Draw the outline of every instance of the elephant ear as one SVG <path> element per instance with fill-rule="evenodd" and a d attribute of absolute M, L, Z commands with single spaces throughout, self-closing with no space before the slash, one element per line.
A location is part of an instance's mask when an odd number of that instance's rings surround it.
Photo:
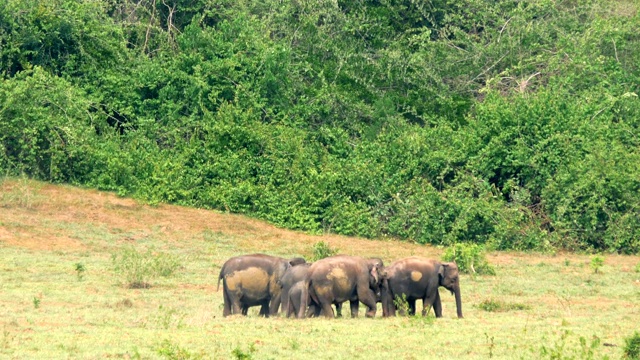
<path fill-rule="evenodd" d="M 450 265 L 447 263 L 442 263 L 439 268 L 438 270 L 438 274 L 440 278 L 444 278 L 447 268 Z"/>
<path fill-rule="evenodd" d="M 372 266 L 370 269 L 370 276 L 374 279 L 376 284 L 378 283 L 380 279 L 380 275 L 378 271 L 378 267 L 376 266 Z"/>

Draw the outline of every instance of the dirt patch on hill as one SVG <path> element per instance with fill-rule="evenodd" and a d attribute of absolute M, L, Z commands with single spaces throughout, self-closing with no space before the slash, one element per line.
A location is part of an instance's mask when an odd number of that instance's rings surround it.
<path fill-rule="evenodd" d="M 387 261 L 414 255 L 441 258 L 442 249 L 398 240 L 373 240 L 335 235 L 312 235 L 279 228 L 262 221 L 235 214 L 170 205 L 151 206 L 129 198 L 123 198 L 111 193 L 62 185 L 55 185 L 26 180 L 6 180 L 0 183 L 0 244 L 44 251 L 58 250 L 73 251 L 83 251 L 87 248 L 86 239 L 79 235 L 80 229 L 96 229 L 92 235 L 98 241 L 108 236 L 118 242 L 133 242 L 142 240 L 149 236 L 160 236 L 167 241 L 183 244 L 202 240 L 207 233 L 232 239 L 234 247 L 243 253 L 263 252 L 287 254 L 309 255 L 313 245 L 322 240 L 341 253 L 380 257 Z M 488 253 L 489 263 L 502 266 L 512 266 L 522 263 L 583 263 L 588 266 L 591 256 L 559 252 L 555 255 L 506 252 Z M 628 271 L 634 271 L 637 261 L 635 257 L 607 255 L 604 264 Z"/>
<path fill-rule="evenodd" d="M 262 252 L 267 249 L 281 249 L 286 253 L 306 254 L 315 242 L 324 241 L 341 253 L 381 257 L 387 259 L 404 256 L 418 255 L 436 257 L 442 252 L 438 249 L 405 242 L 363 239 L 336 235 L 312 235 L 279 228 L 262 221 L 235 214 L 170 205 L 151 206 L 132 199 L 122 198 L 112 193 L 67 186 L 44 184 L 32 181 L 19 180 L 15 181 L 4 181 L 0 186 L 0 242 L 10 246 L 16 246 L 37 250 L 84 250 L 85 245 L 74 232 L 79 228 L 104 229 L 104 233 L 115 234 L 122 241 L 137 241 L 153 234 L 160 235 L 169 241 L 186 242 L 202 238 L 204 232 L 232 237 L 235 245 L 244 252 Z"/>

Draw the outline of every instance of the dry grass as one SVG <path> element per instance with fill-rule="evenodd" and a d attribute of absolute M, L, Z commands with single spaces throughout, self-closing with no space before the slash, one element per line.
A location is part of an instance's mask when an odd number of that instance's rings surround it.
<path fill-rule="evenodd" d="M 47 358 L 103 359 L 108 358 L 190 358 L 223 359 L 246 356 L 253 359 L 314 358 L 421 359 L 425 358 L 504 359 L 553 358 L 556 353 L 568 358 L 621 358 L 624 339 L 636 330 L 640 315 L 640 273 L 635 271 L 639 257 L 608 255 L 598 275 L 590 268 L 590 256 L 574 254 L 547 255 L 514 253 L 489 253 L 489 262 L 496 267 L 497 276 L 461 278 L 465 319 L 455 319 L 455 304 L 448 292 L 442 292 L 444 318 L 340 319 L 330 321 L 323 319 L 292 320 L 280 318 L 263 319 L 256 316 L 221 318 L 222 294 L 215 291 L 219 266 L 230 256 L 259 251 L 282 256 L 312 256 L 314 242 L 323 241 L 342 253 L 381 257 L 388 262 L 405 256 L 418 255 L 440 258 L 441 249 L 391 240 L 377 241 L 337 236 L 314 236 L 281 229 L 243 216 L 165 205 L 153 207 L 104 192 L 18 180 L 0 182 L 0 357 L 20 359 Z M 182 264 L 174 277 L 156 279 L 149 289 L 127 289 L 113 271 L 111 255 L 125 248 L 169 254 Z M 481 309 L 489 300 L 505 306 L 500 311 L 490 312 Z M 84 265 L 81 281 L 77 275 L 77 264 Z"/>

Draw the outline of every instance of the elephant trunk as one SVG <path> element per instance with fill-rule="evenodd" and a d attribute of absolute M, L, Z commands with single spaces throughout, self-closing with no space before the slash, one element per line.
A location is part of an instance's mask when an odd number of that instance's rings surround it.
<path fill-rule="evenodd" d="M 456 286 L 453 290 L 455 297 L 457 312 L 458 319 L 459 318 L 463 318 L 462 309 L 461 299 L 460 288 L 459 286 Z"/>

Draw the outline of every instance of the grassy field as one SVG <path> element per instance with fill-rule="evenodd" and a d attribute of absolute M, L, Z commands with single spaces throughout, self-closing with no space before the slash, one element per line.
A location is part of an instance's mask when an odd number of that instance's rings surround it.
<path fill-rule="evenodd" d="M 227 258 L 239 254 L 263 252 L 275 255 L 311 257 L 314 244 L 321 240 L 345 254 L 382 257 L 385 262 L 416 254 L 440 259 L 442 249 L 388 240 L 377 241 L 329 235 L 313 236 L 281 229 L 242 216 L 164 205 L 152 207 L 107 193 L 10 178 L 0 184 L 0 358 L 17 359 L 75 358 L 84 359 L 236 359 L 534 359 L 621 359 L 626 339 L 640 328 L 640 257 L 601 255 L 605 263 L 595 272 L 592 262 L 594 255 L 491 253 L 487 257 L 496 270 L 496 276 L 461 276 L 464 319 L 456 319 L 454 298 L 442 288 L 443 319 L 413 317 L 381 318 L 381 311 L 375 319 L 294 319 L 257 317 L 257 308 L 252 308 L 248 317 L 222 318 L 222 291 L 216 291 L 218 269 Z M 114 269 L 126 251 L 163 256 L 170 265 L 177 265 L 173 276 L 152 279 L 150 288 L 128 289 L 125 277 Z"/>

